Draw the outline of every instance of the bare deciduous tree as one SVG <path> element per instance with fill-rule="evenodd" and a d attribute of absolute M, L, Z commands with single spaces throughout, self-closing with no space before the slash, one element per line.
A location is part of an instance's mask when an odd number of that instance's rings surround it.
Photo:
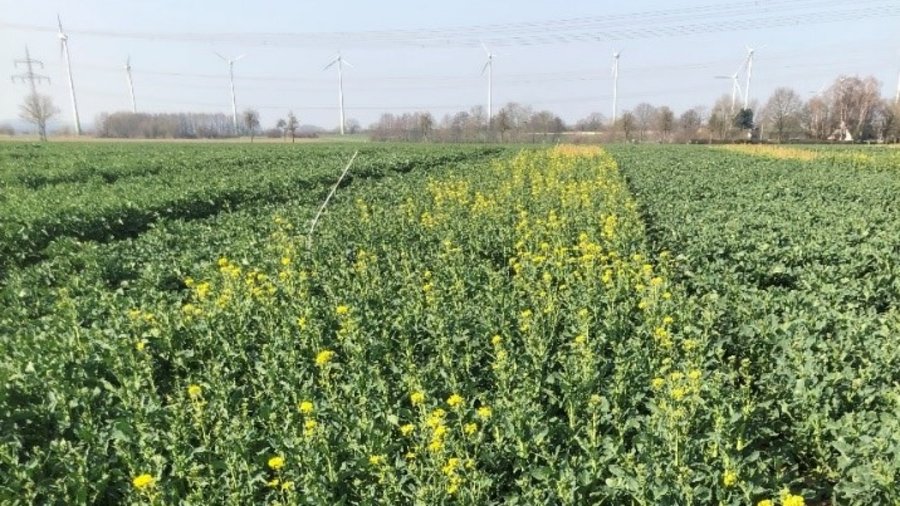
<path fill-rule="evenodd" d="M 289 111 L 287 118 L 286 124 L 285 126 L 286 130 L 290 132 L 293 144 L 295 142 L 296 132 L 299 126 L 299 122 L 297 118 L 293 112 Z"/>
<path fill-rule="evenodd" d="M 763 108 L 761 122 L 777 135 L 779 142 L 784 142 L 790 137 L 796 134 L 800 127 L 800 120 L 803 103 L 801 98 L 793 89 L 785 87 L 779 87 L 773 93 Z"/>
<path fill-rule="evenodd" d="M 635 125 L 638 131 L 640 141 L 644 141 L 645 133 L 654 126 L 657 111 L 655 107 L 647 103 L 641 103 L 636 106 L 632 112 L 635 120 Z"/>
<path fill-rule="evenodd" d="M 800 112 L 800 123 L 801 127 L 810 138 L 822 140 L 827 138 L 832 131 L 831 127 L 832 121 L 832 111 L 827 101 L 822 96 L 816 95 L 807 101 Z"/>
<path fill-rule="evenodd" d="M 710 137 L 715 136 L 720 140 L 724 140 L 730 137 L 733 126 L 732 101 L 730 95 L 722 95 L 715 103 L 710 112 L 708 121 L 708 125 L 710 132 Z"/>
<path fill-rule="evenodd" d="M 875 137 L 872 127 L 873 111 L 881 99 L 880 93 L 881 83 L 875 78 L 870 76 L 865 78 L 840 76 L 829 89 L 826 95 L 830 100 L 830 105 L 834 112 L 833 119 L 839 123 L 833 126 L 842 131 L 848 130 L 854 139 L 861 140 L 869 139 Z"/>
<path fill-rule="evenodd" d="M 617 123 L 619 127 L 622 131 L 624 136 L 624 140 L 627 142 L 632 139 L 632 132 L 634 131 L 636 123 L 635 115 L 631 111 L 627 111 L 622 113 Z"/>
<path fill-rule="evenodd" d="M 697 134 L 703 123 L 703 117 L 699 107 L 695 107 L 684 112 L 679 118 L 678 123 L 678 127 L 680 131 L 679 138 L 686 141 L 693 139 Z"/>
<path fill-rule="evenodd" d="M 575 129 L 582 132 L 595 132 L 602 131 L 607 122 L 606 117 L 601 113 L 595 112 L 590 114 L 586 117 L 580 120 L 575 123 Z"/>
<path fill-rule="evenodd" d="M 251 142 L 253 142 L 254 137 L 256 129 L 260 126 L 259 114 L 256 110 L 250 109 L 246 109 L 242 114 L 244 125 L 248 131 L 251 137 Z"/>
<path fill-rule="evenodd" d="M 26 97 L 25 101 L 20 107 L 20 117 L 24 120 L 34 124 L 37 128 L 41 141 L 47 141 L 47 122 L 60 111 L 54 105 L 51 98 L 49 96 L 36 93 L 32 93 Z"/>
<path fill-rule="evenodd" d="M 656 116 L 657 124 L 661 140 L 668 142 L 675 127 L 675 113 L 667 106 L 662 106 L 658 108 Z"/>

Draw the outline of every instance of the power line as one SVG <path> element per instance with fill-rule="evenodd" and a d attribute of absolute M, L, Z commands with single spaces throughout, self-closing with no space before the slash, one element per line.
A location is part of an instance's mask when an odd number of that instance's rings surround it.
<path fill-rule="evenodd" d="M 356 84 L 364 83 L 367 89 L 429 89 L 451 89 L 460 85 L 471 85 L 481 81 L 482 77 L 476 74 L 468 75 L 421 75 L 356 75 L 352 81 Z M 497 81 L 507 85 L 560 82 L 598 81 L 611 79 L 607 71 L 599 71 L 599 66 L 593 69 L 573 69 L 544 72 L 511 73 L 498 76 Z M 860 55 L 853 60 L 858 62 L 867 57 L 872 58 L 871 47 L 889 43 L 889 41 L 880 39 L 866 41 L 850 48 L 843 42 L 818 46 L 807 50 L 795 50 L 779 53 L 765 53 L 762 58 L 770 64 L 779 61 L 792 62 L 787 65 L 773 68 L 796 67 L 795 61 L 804 53 L 817 54 L 833 54 L 831 50 L 840 50 L 843 56 Z M 244 83 L 243 89 L 262 89 L 258 87 L 247 87 L 246 83 L 260 82 L 265 83 L 283 83 L 292 85 L 288 89 L 296 91 L 320 91 L 331 87 L 331 79 L 326 77 L 273 75 L 244 75 L 235 77 L 236 82 Z M 715 59 L 676 64 L 628 66 L 627 75 L 631 78 L 642 75 L 655 76 L 664 72 L 679 72 L 717 68 L 732 64 L 731 59 Z M 180 88 L 212 89 L 207 85 L 184 84 L 184 79 L 196 79 L 222 81 L 223 75 L 157 70 L 135 70 L 136 74 L 149 78 L 178 79 Z M 122 67 L 96 64 L 82 64 L 78 68 L 113 73 L 120 73 Z M 833 66 L 837 63 L 808 63 L 803 66 Z M 405 82 L 412 82 L 416 86 L 407 86 Z M 423 82 L 434 82 L 438 84 L 420 84 Z M 267 85 L 266 89 L 277 89 Z"/>
<path fill-rule="evenodd" d="M 197 33 L 131 32 L 105 30 L 83 30 L 70 32 L 86 36 L 191 43 L 228 43 L 257 46 L 294 48 L 305 47 L 361 47 L 365 48 L 406 47 L 477 47 L 482 41 L 492 46 L 525 46 L 606 41 L 615 41 L 678 36 L 835 22 L 847 22 L 874 17 L 891 17 L 900 15 L 900 6 L 889 0 L 857 0 L 850 5 L 844 0 L 774 0 L 736 5 L 711 5 L 656 11 L 529 22 L 469 26 L 437 29 L 395 30 L 345 32 L 300 32 L 294 33 L 238 32 Z M 44 32 L 53 30 L 44 26 L 7 23 L 0 23 L 0 27 L 18 30 Z"/>

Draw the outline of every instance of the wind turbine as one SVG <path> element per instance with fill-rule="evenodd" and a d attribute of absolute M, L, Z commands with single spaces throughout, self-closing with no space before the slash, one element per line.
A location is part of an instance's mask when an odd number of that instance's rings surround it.
<path fill-rule="evenodd" d="M 236 104 L 234 81 L 234 73 L 233 71 L 234 63 L 240 60 L 247 55 L 243 54 L 235 58 L 227 58 L 217 52 L 214 52 L 217 56 L 228 64 L 229 71 L 230 85 L 232 107 L 233 119 L 233 128 L 236 133 L 238 130 L 238 124 Z"/>
<path fill-rule="evenodd" d="M 747 73 L 746 74 L 746 84 L 744 92 L 744 110 L 749 108 L 750 93 L 750 89 L 752 74 L 752 70 L 753 58 L 755 53 L 755 49 L 748 46 L 747 49 L 748 53 L 747 58 L 745 64 Z"/>
<path fill-rule="evenodd" d="M 617 119 L 617 99 L 619 68 L 619 59 L 621 54 L 621 50 L 620 50 L 613 53 L 614 63 L 613 61 L 612 74 L 614 83 L 613 84 L 613 114 L 612 120 L 614 126 Z"/>
<path fill-rule="evenodd" d="M 482 46 L 486 54 L 487 58 L 482 70 L 482 74 L 483 76 L 486 70 L 488 74 L 488 127 L 492 126 L 492 74 L 494 55 L 483 42 Z"/>
<path fill-rule="evenodd" d="M 343 58 L 340 52 L 338 52 L 337 56 L 327 65 L 323 69 L 323 71 L 337 64 L 338 78 L 339 117 L 340 121 L 340 135 L 345 135 L 345 116 L 343 92 L 342 77 L 342 68 L 345 64 L 352 68 L 354 66 L 344 59 Z"/>
<path fill-rule="evenodd" d="M 68 36 L 63 30 L 60 17 L 58 14 L 58 37 L 60 41 L 60 49 L 65 58 L 66 65 L 74 119 L 75 132 L 79 137 L 81 134 L 81 129 L 74 84 L 72 74 L 68 44 Z"/>
<path fill-rule="evenodd" d="M 739 67 L 737 71 L 730 76 L 726 76 L 722 75 L 714 77 L 717 79 L 728 79 L 732 81 L 732 91 L 731 108 L 731 112 L 733 115 L 736 105 L 736 100 L 739 95 L 743 99 L 743 94 L 741 90 L 738 78 L 741 68 Z"/>
<path fill-rule="evenodd" d="M 132 113 L 136 115 L 136 105 L 134 91 L 132 76 L 131 72 L 132 68 L 130 62 L 130 54 L 126 61 L 124 68 L 126 72 L 128 86 L 129 86 L 130 97 L 131 99 Z"/>

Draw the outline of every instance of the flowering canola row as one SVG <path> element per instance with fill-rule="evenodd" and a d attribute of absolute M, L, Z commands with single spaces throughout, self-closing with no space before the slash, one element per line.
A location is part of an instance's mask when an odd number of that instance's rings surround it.
<path fill-rule="evenodd" d="M 723 386 L 702 353 L 707 344 L 690 321 L 681 321 L 679 285 L 671 279 L 675 260 L 669 252 L 650 254 L 638 209 L 613 158 L 601 149 L 560 146 L 425 174 L 410 174 L 342 192 L 309 242 L 303 224 L 279 215 L 253 258 L 223 254 L 210 270 L 193 269 L 177 299 L 124 309 L 108 333 L 119 362 L 105 392 L 118 405 L 119 420 L 110 421 L 109 456 L 91 463 L 105 468 L 117 501 L 138 504 L 327 504 L 334 503 L 499 504 L 804 504 L 800 495 L 761 489 L 745 480 L 739 462 L 742 440 L 708 438 L 711 427 L 725 427 L 728 422 L 706 408 L 710 392 Z"/>

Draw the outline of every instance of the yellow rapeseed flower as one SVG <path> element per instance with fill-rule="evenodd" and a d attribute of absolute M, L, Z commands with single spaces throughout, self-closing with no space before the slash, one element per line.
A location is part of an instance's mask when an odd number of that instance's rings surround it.
<path fill-rule="evenodd" d="M 468 423 L 464 425 L 463 430 L 467 435 L 472 435 L 478 431 L 478 426 L 477 424 L 473 422 L 474 423 Z"/>
<path fill-rule="evenodd" d="M 135 488 L 139 490 L 145 490 L 154 486 L 156 479 L 148 473 L 144 473 L 133 478 L 132 483 Z"/>
<path fill-rule="evenodd" d="M 658 390 L 662 388 L 665 384 L 665 380 L 663 378 L 657 377 L 652 380 L 651 383 L 652 388 Z"/>
<path fill-rule="evenodd" d="M 737 483 L 738 479 L 737 473 L 733 469 L 729 469 L 724 472 L 723 479 L 723 484 L 727 487 L 732 487 Z"/>
<path fill-rule="evenodd" d="M 187 391 L 188 395 L 191 399 L 198 399 L 202 394 L 202 387 L 196 384 L 192 384 L 187 387 Z"/>
<path fill-rule="evenodd" d="M 415 429 L 415 425 L 413 424 L 405 424 L 401 426 L 400 426 L 399 430 L 403 436 L 409 436 Z"/>
<path fill-rule="evenodd" d="M 277 478 L 272 478 L 274 479 L 267 481 L 267 486 L 271 488 L 275 488 L 280 484 L 280 480 Z"/>
<path fill-rule="evenodd" d="M 145 340 L 139 340 L 135 345 L 137 351 L 142 352 L 145 350 L 146 344 L 147 344 Z"/>
<path fill-rule="evenodd" d="M 410 396 L 410 400 L 413 406 L 419 405 L 423 403 L 425 399 L 425 394 L 420 391 L 415 391 Z"/>
<path fill-rule="evenodd" d="M 318 353 L 315 358 L 315 364 L 319 367 L 323 367 L 329 363 L 333 359 L 335 352 L 326 349 L 319 352 Z"/>
<path fill-rule="evenodd" d="M 281 486 L 281 490 L 287 492 L 285 491 L 290 491 L 294 489 L 294 482 L 292 481 L 285 481 Z"/>
<path fill-rule="evenodd" d="M 280 456 L 274 456 L 269 459 L 267 463 L 269 468 L 276 471 L 281 469 L 284 465 L 284 458 Z"/>
<path fill-rule="evenodd" d="M 757 506 L 774 506 L 774 504 L 772 500 L 768 499 L 766 499 L 759 501 L 757 504 Z"/>
<path fill-rule="evenodd" d="M 785 494 L 782 494 L 782 506 L 805 506 L 805 501 L 802 495 L 795 495 L 789 493 Z"/>
<path fill-rule="evenodd" d="M 447 404 L 452 408 L 456 408 L 464 403 L 464 398 L 458 394 L 453 393 L 447 400 Z"/>
<path fill-rule="evenodd" d="M 475 411 L 479 419 L 486 420 L 492 417 L 492 409 L 488 406 L 481 406 Z"/>
<path fill-rule="evenodd" d="M 385 456 L 383 455 L 371 455 L 368 460 L 370 465 L 375 466 L 379 466 L 384 464 L 386 460 Z"/>
<path fill-rule="evenodd" d="M 451 476 L 446 490 L 448 495 L 453 495 L 457 493 L 462 479 L 457 475 Z"/>
<path fill-rule="evenodd" d="M 500 346 L 503 342 L 503 338 L 499 335 L 494 335 L 491 339 L 491 341 L 492 345 L 496 346 Z"/>
<path fill-rule="evenodd" d="M 304 435 L 309 436 L 313 435 L 318 424 L 315 420 L 306 420 L 304 423 Z"/>
<path fill-rule="evenodd" d="M 447 460 L 446 464 L 442 468 L 442 473 L 448 476 L 455 474 L 457 469 L 460 465 L 461 462 L 459 458 L 452 457 Z"/>
<path fill-rule="evenodd" d="M 314 409 L 314 405 L 311 401 L 305 400 L 299 403 L 298 408 L 300 412 L 305 414 L 309 414 L 313 413 Z"/>
<path fill-rule="evenodd" d="M 341 316 L 349 314 L 350 310 L 349 306 L 345 305 L 338 305 L 335 310 L 336 314 Z"/>
<path fill-rule="evenodd" d="M 436 453 L 440 451 L 443 447 L 443 440 L 438 438 L 435 438 L 430 442 L 428 446 L 428 450 L 434 453 Z"/>

